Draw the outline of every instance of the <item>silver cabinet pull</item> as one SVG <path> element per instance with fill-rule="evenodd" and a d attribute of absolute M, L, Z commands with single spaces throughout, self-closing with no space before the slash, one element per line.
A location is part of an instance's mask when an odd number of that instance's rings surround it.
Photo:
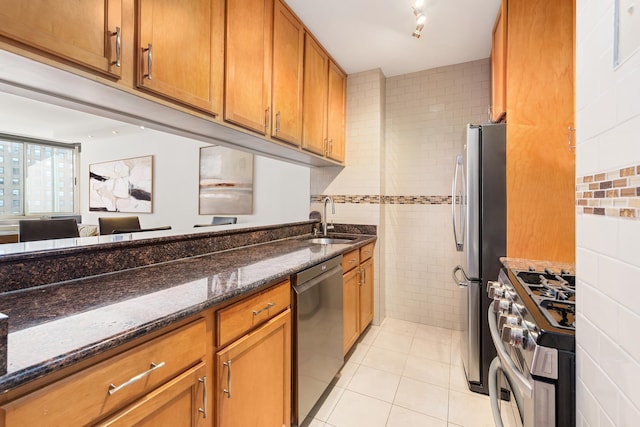
<path fill-rule="evenodd" d="M 362 278 L 363 285 L 366 284 L 366 269 L 364 268 L 363 267 L 362 272 L 363 280 Z"/>
<path fill-rule="evenodd" d="M 267 107 L 265 111 L 265 132 L 270 126 L 270 107 Z"/>
<path fill-rule="evenodd" d="M 198 379 L 199 382 L 203 384 L 203 407 L 198 409 L 198 412 L 203 414 L 203 418 L 206 419 L 207 417 L 207 381 L 206 376 L 203 377 Z"/>
<path fill-rule="evenodd" d="M 256 311 L 256 310 L 253 311 L 253 315 L 256 316 L 267 310 L 271 309 L 270 308 L 275 306 L 275 304 L 270 302 L 266 306 L 261 309 Z"/>
<path fill-rule="evenodd" d="M 116 58 L 114 63 L 116 67 L 121 67 L 121 29 L 120 27 L 116 27 L 115 31 L 111 35 L 116 37 L 115 44 L 116 54 Z"/>
<path fill-rule="evenodd" d="M 142 50 L 147 52 L 147 59 L 148 73 L 143 77 L 145 77 L 149 80 L 153 79 L 152 78 L 152 65 L 153 61 L 152 50 L 152 45 L 153 44 L 149 43 L 147 48 L 142 48 L 144 49 Z"/>
<path fill-rule="evenodd" d="M 332 138 L 328 140 L 328 153 L 332 153 L 333 151 L 333 142 Z"/>
<path fill-rule="evenodd" d="M 328 139 L 325 138 L 324 141 L 324 149 L 325 155 L 328 155 L 329 153 Z"/>
<path fill-rule="evenodd" d="M 153 372 L 158 369 L 165 366 L 165 362 L 163 361 L 158 364 L 152 362 L 150 369 L 135 376 L 130 379 L 124 383 L 118 386 L 111 384 L 109 386 L 108 394 L 112 395 L 124 388 L 148 376 Z"/>
<path fill-rule="evenodd" d="M 227 360 L 229 361 L 223 363 L 223 365 L 228 367 L 227 384 L 227 389 L 223 389 L 223 392 L 226 393 L 229 399 L 231 398 L 231 360 Z"/>
<path fill-rule="evenodd" d="M 357 272 L 358 270 L 358 285 L 361 286 L 362 286 L 362 278 L 363 274 L 362 273 L 362 269 L 358 269 Z"/>
<path fill-rule="evenodd" d="M 280 112 L 279 110 L 276 114 L 276 133 L 280 131 Z"/>

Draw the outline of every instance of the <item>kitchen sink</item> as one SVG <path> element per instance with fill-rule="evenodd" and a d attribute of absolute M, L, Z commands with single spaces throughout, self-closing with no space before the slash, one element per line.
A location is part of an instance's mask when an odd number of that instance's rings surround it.
<path fill-rule="evenodd" d="M 328 245 L 329 244 L 344 244 L 352 242 L 353 239 L 343 238 L 339 238 L 324 237 L 320 238 L 312 238 L 308 240 L 309 243 L 316 244 Z"/>

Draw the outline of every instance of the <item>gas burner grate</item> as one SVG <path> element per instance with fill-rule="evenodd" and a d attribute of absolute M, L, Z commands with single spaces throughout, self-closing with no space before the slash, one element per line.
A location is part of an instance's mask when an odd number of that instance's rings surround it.
<path fill-rule="evenodd" d="M 556 300 L 544 300 L 539 303 L 543 313 L 554 326 L 570 329 L 575 329 L 575 305 L 571 303 L 555 301 Z"/>

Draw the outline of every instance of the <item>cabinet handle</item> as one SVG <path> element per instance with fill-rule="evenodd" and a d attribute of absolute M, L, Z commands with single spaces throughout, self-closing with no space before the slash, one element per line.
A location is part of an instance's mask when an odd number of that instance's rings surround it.
<path fill-rule="evenodd" d="M 575 134 L 576 128 L 569 126 L 568 129 L 568 135 L 567 133 L 568 139 L 568 146 L 570 150 L 576 148 L 575 142 L 574 137 L 575 139 Z"/>
<path fill-rule="evenodd" d="M 199 382 L 203 384 L 203 407 L 198 409 L 198 412 L 203 414 L 203 418 L 206 419 L 207 417 L 207 383 L 206 376 L 203 377 L 198 379 Z"/>
<path fill-rule="evenodd" d="M 279 110 L 276 114 L 276 133 L 280 131 L 280 112 Z"/>
<path fill-rule="evenodd" d="M 332 153 L 333 145 L 333 141 L 334 140 L 330 139 L 328 141 L 328 153 Z"/>
<path fill-rule="evenodd" d="M 131 378 L 124 383 L 118 386 L 111 384 L 109 386 L 108 394 L 111 395 L 128 386 L 148 376 L 153 372 L 158 369 L 165 366 L 165 362 L 163 360 L 160 364 L 156 364 L 152 362 L 150 369 Z"/>
<path fill-rule="evenodd" d="M 228 367 L 227 384 L 227 389 L 223 389 L 223 393 L 227 393 L 229 400 L 231 397 L 231 378 L 231 360 L 227 360 L 229 361 L 223 363 L 223 365 Z"/>
<path fill-rule="evenodd" d="M 329 148 L 328 141 L 325 137 L 324 142 L 324 151 L 325 155 L 328 155 L 329 153 Z"/>
<path fill-rule="evenodd" d="M 364 269 L 361 269 L 361 283 L 359 284 L 364 285 L 366 282 L 366 269 L 362 268 Z"/>
<path fill-rule="evenodd" d="M 152 64 L 153 60 L 152 51 L 152 45 L 153 44 L 149 43 L 147 48 L 142 48 L 144 49 L 142 50 L 147 52 L 147 60 L 148 72 L 145 76 L 148 80 L 152 80 Z"/>
<path fill-rule="evenodd" d="M 270 107 L 267 107 L 265 111 L 265 132 L 267 131 L 270 126 Z"/>
<path fill-rule="evenodd" d="M 115 31 L 111 34 L 116 37 L 115 45 L 116 51 L 116 58 L 114 63 L 116 67 L 121 67 L 121 29 L 120 27 L 116 27 Z"/>
<path fill-rule="evenodd" d="M 266 305 L 266 306 L 259 310 L 253 310 L 253 315 L 256 316 L 267 310 L 271 309 L 270 308 L 275 306 L 275 303 L 271 303 L 271 302 Z"/>

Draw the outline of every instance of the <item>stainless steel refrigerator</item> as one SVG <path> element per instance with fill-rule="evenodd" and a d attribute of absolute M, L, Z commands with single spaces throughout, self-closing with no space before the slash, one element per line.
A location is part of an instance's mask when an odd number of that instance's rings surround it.
<path fill-rule="evenodd" d="M 489 332 L 487 320 L 487 312 L 490 302 L 486 292 L 487 282 L 497 279 L 501 265 L 499 258 L 506 255 L 506 124 L 501 124 L 467 125 L 467 138 L 463 154 L 457 156 L 452 188 L 452 205 L 453 227 L 456 250 L 461 252 L 461 263 L 453 269 L 453 279 L 457 285 L 466 289 L 466 305 L 464 327 L 461 336 L 461 354 L 469 388 L 474 391 L 488 394 L 488 368 L 496 353 Z"/>

